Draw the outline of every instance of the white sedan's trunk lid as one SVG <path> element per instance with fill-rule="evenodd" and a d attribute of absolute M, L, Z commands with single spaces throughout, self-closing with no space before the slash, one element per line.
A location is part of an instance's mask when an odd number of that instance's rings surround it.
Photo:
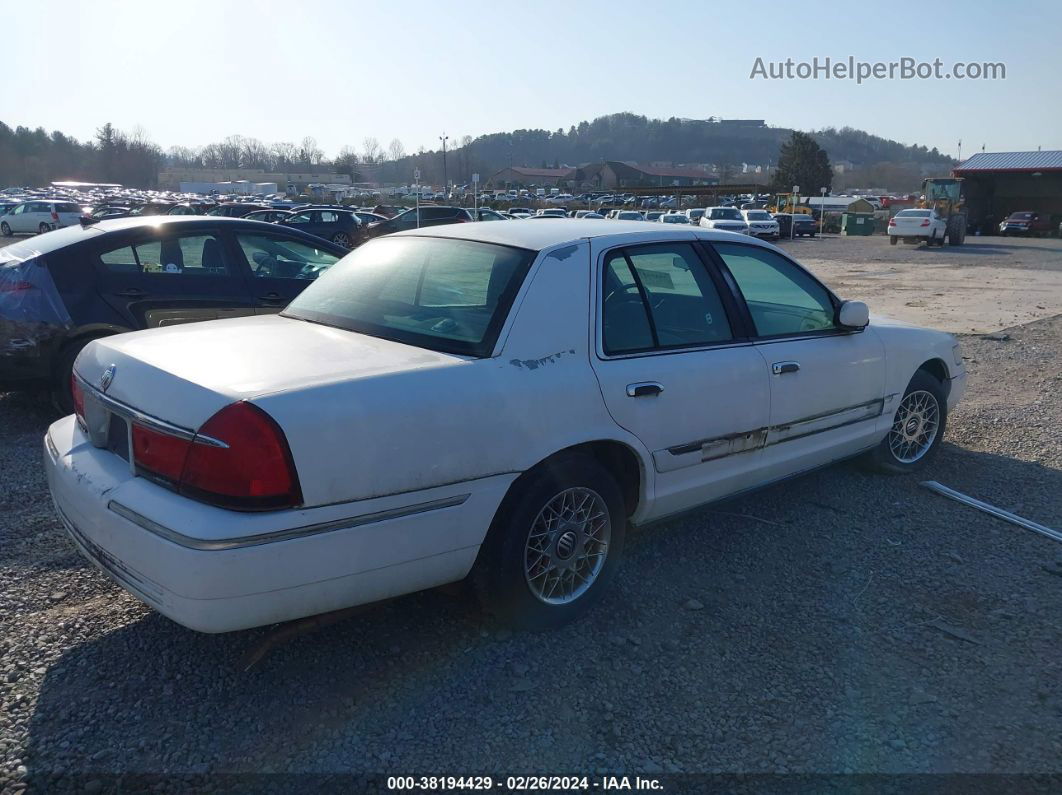
<path fill-rule="evenodd" d="M 440 367 L 465 362 L 465 357 L 441 353 L 304 321 L 271 315 L 172 326 L 99 339 L 84 349 L 74 369 L 87 384 L 99 389 L 105 372 L 114 365 L 106 395 L 144 413 L 193 430 L 221 408 L 235 401 L 327 383 L 365 378 L 393 372 Z"/>

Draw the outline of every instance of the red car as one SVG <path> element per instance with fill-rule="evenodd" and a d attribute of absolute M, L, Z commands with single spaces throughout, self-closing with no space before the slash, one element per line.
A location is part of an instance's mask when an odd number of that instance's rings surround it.
<path fill-rule="evenodd" d="M 1021 211 L 1011 213 L 999 226 L 999 231 L 1002 236 L 1013 235 L 1029 235 L 1044 236 L 1048 235 L 1053 231 L 1052 226 L 1048 217 L 1032 211 Z"/>

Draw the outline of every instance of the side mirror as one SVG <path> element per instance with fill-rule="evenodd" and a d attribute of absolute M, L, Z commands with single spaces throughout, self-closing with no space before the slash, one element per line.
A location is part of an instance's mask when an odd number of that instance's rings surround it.
<path fill-rule="evenodd" d="M 841 305 L 838 312 L 838 319 L 839 325 L 846 328 L 859 329 L 866 327 L 869 323 L 869 308 L 864 302 L 858 301 L 844 301 Z"/>

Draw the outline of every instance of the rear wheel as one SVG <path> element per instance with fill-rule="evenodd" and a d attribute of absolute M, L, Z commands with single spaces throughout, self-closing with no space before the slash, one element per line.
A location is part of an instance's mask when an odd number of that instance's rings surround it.
<path fill-rule="evenodd" d="M 578 453 L 554 459 L 529 473 L 506 498 L 496 516 L 477 561 L 474 579 L 483 607 L 509 625 L 527 629 L 544 629 L 560 626 L 579 617 L 599 599 L 617 570 L 623 549 L 627 519 L 622 495 L 614 478 L 595 459 Z"/>
<path fill-rule="evenodd" d="M 890 245 L 896 245 L 898 242 L 898 237 L 894 236 L 895 235 L 890 235 L 889 239 Z"/>
<path fill-rule="evenodd" d="M 8 223 L 4 222 L 0 224 L 0 233 L 5 237 L 11 237 L 13 233 Z"/>
<path fill-rule="evenodd" d="M 48 224 L 42 222 L 39 224 L 38 231 L 39 234 L 44 234 L 52 230 Z"/>
<path fill-rule="evenodd" d="M 332 242 L 349 249 L 353 247 L 352 239 L 346 232 L 338 232 L 332 236 Z"/>
<path fill-rule="evenodd" d="M 903 473 L 913 471 L 919 468 L 937 452 L 945 431 L 947 416 L 947 404 L 943 386 L 934 376 L 923 370 L 918 370 L 912 378 L 894 415 L 892 428 L 879 445 L 867 454 L 866 462 L 876 469 L 889 473 Z"/>

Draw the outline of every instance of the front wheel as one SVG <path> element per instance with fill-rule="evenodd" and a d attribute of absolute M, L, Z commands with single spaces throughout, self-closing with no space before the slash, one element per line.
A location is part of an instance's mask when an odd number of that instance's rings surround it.
<path fill-rule="evenodd" d="M 867 455 L 867 463 L 878 470 L 890 473 L 903 473 L 913 471 L 921 467 L 937 452 L 945 431 L 947 416 L 947 404 L 943 385 L 933 376 L 922 369 L 913 376 L 895 413 L 891 429 L 882 442 Z"/>
<path fill-rule="evenodd" d="M 506 498 L 492 524 L 477 561 L 474 579 L 483 607 L 504 622 L 518 628 L 539 630 L 561 626 L 579 617 L 599 599 L 617 570 L 623 550 L 627 519 L 622 494 L 613 476 L 592 457 L 577 454 L 561 457 L 530 472 Z"/>

